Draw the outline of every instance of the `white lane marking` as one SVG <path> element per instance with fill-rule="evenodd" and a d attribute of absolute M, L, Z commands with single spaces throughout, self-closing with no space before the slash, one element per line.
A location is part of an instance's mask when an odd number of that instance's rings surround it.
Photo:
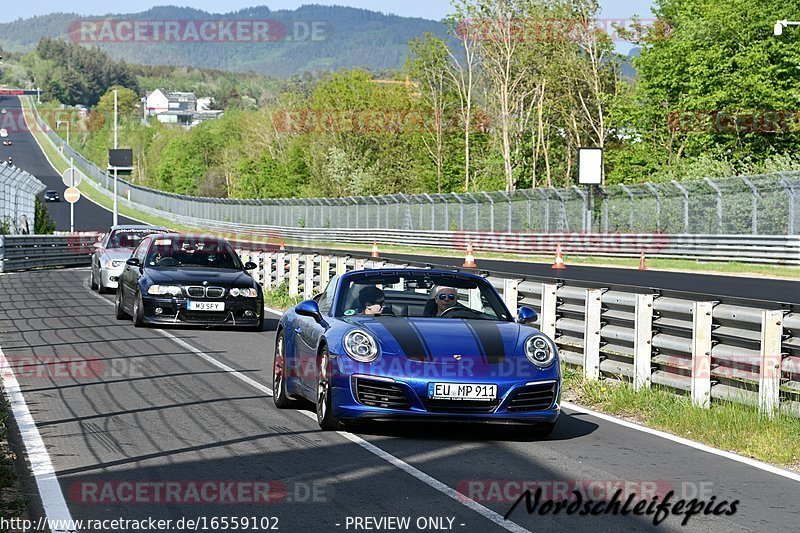
<path fill-rule="evenodd" d="M 504 519 L 501 515 L 478 503 L 438 480 L 358 436 L 346 432 L 338 431 L 336 433 L 382 459 L 401 470 L 461 504 L 508 531 L 516 533 L 530 533 L 530 531 L 509 520 Z M 255 381 L 206 354 L 201 350 L 180 339 L 166 331 L 159 329 L 153 329 L 209 362 L 259 390 L 271 396 L 274 394 L 272 389 Z M 93 296 L 109 304 L 114 305 L 114 303 L 90 291 Z M 307 416 L 316 422 L 316 415 L 305 411 L 297 411 Z M 269 310 L 274 313 L 278 311 Z"/>
<path fill-rule="evenodd" d="M 260 391 L 270 396 L 274 393 L 272 390 L 249 377 L 208 355 L 201 350 L 191 345 L 185 341 L 164 330 L 156 329 L 161 334 L 215 366 L 221 369 Z"/>
<path fill-rule="evenodd" d="M 562 401 L 562 407 L 595 417 L 599 419 L 613 423 L 658 437 L 692 448 L 715 455 L 795 481 L 800 481 L 800 474 L 766 463 L 723 450 L 662 431 L 617 418 L 613 416 L 595 411 L 566 401 Z"/>
<path fill-rule="evenodd" d="M 12 412 L 21 436 L 42 503 L 45 517 L 52 521 L 59 521 L 64 525 L 73 523 L 72 518 L 60 486 L 51 460 L 34 420 L 27 406 L 15 374 L 13 368 L 0 347 L 0 367 L 2 371 L 4 388 L 10 404 Z"/>

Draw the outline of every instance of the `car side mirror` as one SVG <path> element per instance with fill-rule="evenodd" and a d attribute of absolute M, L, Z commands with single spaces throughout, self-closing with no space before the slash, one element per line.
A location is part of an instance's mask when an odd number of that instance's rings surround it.
<path fill-rule="evenodd" d="M 535 323 L 538 319 L 538 315 L 536 311 L 531 308 L 526 306 L 523 306 L 519 308 L 517 319 L 517 323 L 522 324 L 528 324 Z"/>
<path fill-rule="evenodd" d="M 244 266 L 244 270 L 249 271 L 249 270 L 253 270 L 257 268 L 257 265 L 253 262 L 246 262 Z"/>
<path fill-rule="evenodd" d="M 141 263 L 139 259 L 135 257 L 130 257 L 126 262 L 126 264 L 132 266 L 136 267 L 140 267 Z"/>
<path fill-rule="evenodd" d="M 313 300 L 308 300 L 301 302 L 295 307 L 295 311 L 298 315 L 307 316 L 312 318 L 319 322 L 322 321 L 322 316 L 317 302 Z"/>

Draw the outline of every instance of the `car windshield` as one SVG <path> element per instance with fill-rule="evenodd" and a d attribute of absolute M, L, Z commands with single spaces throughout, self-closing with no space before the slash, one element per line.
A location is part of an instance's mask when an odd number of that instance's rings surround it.
<path fill-rule="evenodd" d="M 149 229 L 145 230 L 117 230 L 113 232 L 109 238 L 106 248 L 111 249 L 125 248 L 132 249 L 136 247 L 143 238 L 157 230 L 153 229 Z"/>
<path fill-rule="evenodd" d="M 513 319 L 487 280 L 455 274 L 436 274 L 421 270 L 417 272 L 393 272 L 385 273 L 369 272 L 348 278 L 342 286 L 334 316 L 350 316 L 361 315 L 472 319 L 509 321 Z"/>
<path fill-rule="evenodd" d="M 188 237 L 172 237 L 170 238 L 156 238 L 151 246 L 145 261 L 146 266 L 153 268 L 186 267 L 234 269 L 240 270 L 243 268 L 235 252 L 226 241 L 215 239 L 200 239 Z"/>

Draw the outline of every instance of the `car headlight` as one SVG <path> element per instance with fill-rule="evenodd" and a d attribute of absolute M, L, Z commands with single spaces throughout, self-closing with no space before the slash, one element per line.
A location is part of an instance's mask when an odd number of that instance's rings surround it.
<path fill-rule="evenodd" d="M 362 330 L 355 329 L 346 334 L 343 340 L 343 345 L 346 352 L 353 359 L 360 362 L 370 362 L 376 359 L 378 355 L 378 345 L 374 338 L 369 334 Z"/>
<path fill-rule="evenodd" d="M 169 295 L 177 297 L 182 295 L 182 288 L 179 286 L 153 285 L 151 285 L 147 291 L 149 295 L 155 295 L 160 296 Z"/>
<path fill-rule="evenodd" d="M 113 261 L 111 260 L 107 260 L 104 262 L 105 268 L 117 268 L 123 266 L 124 262 L 120 260 Z"/>
<path fill-rule="evenodd" d="M 258 296 L 258 291 L 254 288 L 232 288 L 229 293 L 233 297 L 247 297 L 254 298 Z"/>
<path fill-rule="evenodd" d="M 551 365 L 555 358 L 555 353 L 550 344 L 544 337 L 535 335 L 528 338 L 525 342 L 525 356 L 535 365 L 541 367 L 547 367 Z"/>

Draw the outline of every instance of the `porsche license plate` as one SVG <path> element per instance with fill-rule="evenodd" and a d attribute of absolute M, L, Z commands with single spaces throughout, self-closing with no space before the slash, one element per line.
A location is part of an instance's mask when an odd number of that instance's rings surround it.
<path fill-rule="evenodd" d="M 224 302 L 209 302 L 191 301 L 187 301 L 187 309 L 191 311 L 204 311 L 219 312 L 225 310 L 225 306 Z"/>
<path fill-rule="evenodd" d="M 495 400 L 497 397 L 497 385 L 493 384 L 470 384 L 448 383 L 428 383 L 428 396 L 432 399 L 459 400 Z"/>

